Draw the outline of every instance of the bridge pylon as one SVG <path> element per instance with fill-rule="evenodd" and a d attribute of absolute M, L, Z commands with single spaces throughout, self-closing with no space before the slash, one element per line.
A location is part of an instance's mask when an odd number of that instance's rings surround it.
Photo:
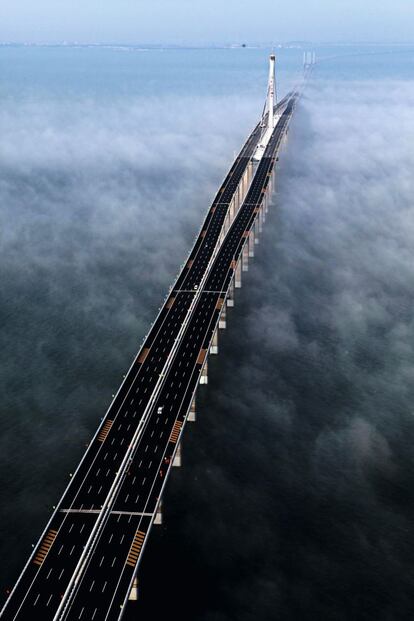
<path fill-rule="evenodd" d="M 276 82 L 275 73 L 275 68 L 276 58 L 275 54 L 271 54 L 269 58 L 269 73 L 267 93 L 265 104 L 262 115 L 261 122 L 262 133 L 256 150 L 253 156 L 253 160 L 257 161 L 261 160 L 268 143 L 272 135 L 274 129 L 280 117 L 279 115 L 275 115 L 275 106 L 277 102 Z"/>
<path fill-rule="evenodd" d="M 316 52 L 314 51 L 304 51 L 303 56 L 303 66 L 305 73 L 312 68 L 316 63 Z"/>

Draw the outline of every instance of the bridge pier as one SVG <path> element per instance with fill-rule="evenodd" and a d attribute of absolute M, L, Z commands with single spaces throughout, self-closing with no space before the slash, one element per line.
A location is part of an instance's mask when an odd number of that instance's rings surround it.
<path fill-rule="evenodd" d="M 219 328 L 221 329 L 225 329 L 226 327 L 226 321 L 227 315 L 226 304 L 223 304 L 219 319 Z"/>
<path fill-rule="evenodd" d="M 233 278 L 229 286 L 228 294 L 227 299 L 227 306 L 230 307 L 234 307 L 234 278 Z"/>
<path fill-rule="evenodd" d="M 162 501 L 161 498 L 158 504 L 156 514 L 154 520 L 154 524 L 157 525 L 162 525 Z"/>
<path fill-rule="evenodd" d="M 251 159 L 250 161 L 247 168 L 249 183 L 250 183 L 254 175 L 254 164 Z"/>
<path fill-rule="evenodd" d="M 239 183 L 237 192 L 239 201 L 239 209 L 243 203 L 244 199 L 243 184 L 244 183 Z"/>
<path fill-rule="evenodd" d="M 230 203 L 230 224 L 232 223 L 236 215 L 237 211 L 236 201 L 236 197 L 234 195 Z"/>
<path fill-rule="evenodd" d="M 207 356 L 204 363 L 204 364 L 202 368 L 201 374 L 200 376 L 199 383 L 203 385 L 207 385 L 208 383 L 208 363 Z"/>
<path fill-rule="evenodd" d="M 268 196 L 267 207 L 267 211 L 268 213 L 269 205 L 270 201 L 273 194 L 275 185 L 275 181 L 274 172 L 273 172 L 270 178 L 270 183 Z"/>
<path fill-rule="evenodd" d="M 218 355 L 218 328 L 216 328 L 213 334 L 213 335 L 210 347 L 210 354 L 216 355 L 217 353 Z"/>
<path fill-rule="evenodd" d="M 196 400 L 195 395 L 192 400 L 189 413 L 187 419 L 190 422 L 195 422 L 196 420 Z"/>
<path fill-rule="evenodd" d="M 236 215 L 240 207 L 239 192 L 239 186 L 238 186 L 235 192 L 234 197 L 234 216 Z"/>
<path fill-rule="evenodd" d="M 246 170 L 242 178 L 242 194 L 243 202 L 245 198 L 247 193 L 248 187 L 248 175 Z"/>
<path fill-rule="evenodd" d="M 224 220 L 223 227 L 223 237 L 227 232 L 230 227 L 231 221 L 230 213 L 229 210 L 228 210 Z"/>
<path fill-rule="evenodd" d="M 181 444 L 181 440 L 178 444 L 174 457 L 172 465 L 174 467 L 181 467 L 182 463 L 182 457 Z"/>
<path fill-rule="evenodd" d="M 247 184 L 249 187 L 253 176 L 252 171 L 252 165 L 250 161 L 246 169 L 246 178 Z M 247 195 L 247 192 L 246 193 Z"/>
<path fill-rule="evenodd" d="M 254 222 L 254 233 L 255 243 L 256 245 L 259 244 L 259 223 L 258 218 L 257 216 Z"/>
<path fill-rule="evenodd" d="M 129 596 L 128 600 L 131 601 L 137 601 L 138 599 L 138 580 L 136 576 L 135 576 L 133 580 L 133 582 Z"/>
<path fill-rule="evenodd" d="M 270 180 L 268 191 L 265 196 L 264 207 L 264 213 L 267 214 L 269 210 L 269 203 L 272 190 L 271 186 L 271 182 Z"/>
<path fill-rule="evenodd" d="M 254 256 L 254 251 L 255 241 L 254 230 L 251 230 L 249 235 L 248 242 L 248 251 L 249 257 L 253 258 Z"/>
<path fill-rule="evenodd" d="M 235 271 L 235 288 L 241 288 L 242 284 L 242 261 L 241 256 L 237 263 Z"/>
<path fill-rule="evenodd" d="M 248 239 L 243 247 L 242 256 L 242 269 L 243 273 L 248 271 L 249 253 L 249 244 Z"/>
<path fill-rule="evenodd" d="M 257 217 L 259 233 L 262 233 L 263 231 L 263 206 L 261 206 L 259 210 L 258 217 Z"/>

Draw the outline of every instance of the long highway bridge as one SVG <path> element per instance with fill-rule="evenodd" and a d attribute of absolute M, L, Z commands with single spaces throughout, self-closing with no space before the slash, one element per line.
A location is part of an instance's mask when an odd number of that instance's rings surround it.
<path fill-rule="evenodd" d="M 274 56 L 271 56 L 267 102 L 262 118 L 251 133 L 223 182 L 207 214 L 184 266 L 85 453 L 0 614 L 3 620 L 82 621 L 114 621 L 122 617 L 131 594 L 135 594 L 137 572 L 152 525 L 159 518 L 162 495 L 172 466 L 179 457 L 180 440 L 187 422 L 195 412 L 195 394 L 199 383 L 207 383 L 207 362 L 209 353 L 217 353 L 218 327 L 225 327 L 227 306 L 233 306 L 234 288 L 241 285 L 241 274 L 251 256 L 268 207 L 278 153 L 300 93 L 295 89 L 275 106 Z"/>

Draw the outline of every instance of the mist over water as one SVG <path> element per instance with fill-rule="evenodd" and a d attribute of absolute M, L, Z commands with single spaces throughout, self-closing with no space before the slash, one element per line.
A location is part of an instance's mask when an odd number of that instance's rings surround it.
<path fill-rule="evenodd" d="M 413 532 L 414 497 L 413 338 L 414 137 L 412 53 L 331 61 L 319 67 L 297 110 L 279 165 L 277 191 L 259 246 L 228 316 L 228 329 L 220 334 L 220 356 L 209 358 L 209 387 L 199 391 L 197 423 L 185 429 L 182 470 L 173 472 L 166 493 L 164 526 L 153 530 L 141 571 L 142 598 L 127 618 L 176 618 L 206 621 L 295 619 L 370 620 L 411 619 L 414 607 Z M 97 57 L 82 58 L 83 77 L 75 79 L 79 50 L 65 60 L 66 82 L 60 89 L 36 67 L 40 89 L 33 78 L 22 97 L 18 74 L 0 108 L 1 294 L 1 408 L 3 428 L 0 450 L 1 503 L 0 532 L 3 563 L 0 578 L 3 590 L 12 585 L 118 385 L 187 252 L 203 214 L 237 150 L 260 114 L 266 76 L 266 54 L 253 50 L 230 60 L 226 50 L 207 60 L 194 51 L 170 61 L 167 73 L 158 57 L 107 56 L 104 65 L 113 80 L 113 96 L 102 75 L 96 76 Z M 281 94 L 295 81 L 301 51 L 285 59 L 290 72 L 282 75 Z M 209 78 L 193 79 L 192 65 L 209 66 Z M 250 92 L 239 92 L 244 69 L 250 85 L 262 79 Z M 187 70 L 188 89 L 175 89 L 176 83 L 184 84 Z"/>

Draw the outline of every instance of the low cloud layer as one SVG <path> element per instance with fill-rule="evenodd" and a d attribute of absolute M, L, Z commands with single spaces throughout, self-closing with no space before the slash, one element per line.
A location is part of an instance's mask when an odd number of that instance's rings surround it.
<path fill-rule="evenodd" d="M 167 494 L 165 531 L 154 538 L 143 576 L 143 618 L 149 618 L 157 587 L 168 589 L 168 607 L 181 586 L 184 600 L 172 605 L 179 618 L 207 621 L 237 621 L 317 619 L 337 621 L 411 619 L 414 602 L 413 486 L 414 394 L 414 348 L 413 339 L 414 265 L 412 254 L 414 231 L 414 157 L 413 86 L 406 83 L 326 83 L 319 79 L 309 88 L 298 108 L 280 164 L 277 194 L 257 255 L 229 317 L 229 330 L 222 336 L 220 356 L 210 364 L 210 386 L 201 392 L 199 420 L 184 440 L 183 471 L 173 477 Z M 170 562 L 177 579 L 157 578 L 161 567 Z M 166 611 L 163 604 L 157 604 L 159 614 Z"/>
<path fill-rule="evenodd" d="M 1 304 L 0 371 L 2 431 L 0 446 L 1 518 L 2 554 L 11 561 L 0 570 L 1 585 L 5 588 L 14 582 L 66 482 L 121 381 L 189 249 L 217 187 L 255 119 L 255 101 L 236 102 L 233 98 L 172 96 L 167 99 L 130 98 L 126 101 L 43 98 L 3 101 L 0 108 L 0 174 Z M 240 124 L 228 123 L 237 107 Z"/>
<path fill-rule="evenodd" d="M 414 512 L 413 479 L 413 315 L 414 157 L 413 86 L 405 82 L 325 82 L 319 78 L 299 105 L 280 164 L 277 193 L 256 255 L 228 318 L 229 329 L 220 335 L 220 356 L 211 360 L 209 385 L 199 393 L 197 422 L 185 431 L 182 471 L 174 471 L 167 490 L 164 525 L 153 532 L 142 566 L 139 611 L 141 619 L 171 617 L 194 621 L 262 621 L 306 619 L 376 621 L 411 619 L 414 600 L 412 517 Z M 110 399 L 186 253 L 207 206 L 257 113 L 256 102 L 204 97 L 111 105 L 97 102 L 33 102 L 17 109 L 2 104 L 0 115 L 1 272 L 2 276 L 2 351 L 1 534 L 3 557 L 11 559 L 0 575 L 4 589 L 13 582 L 63 486 Z"/>

